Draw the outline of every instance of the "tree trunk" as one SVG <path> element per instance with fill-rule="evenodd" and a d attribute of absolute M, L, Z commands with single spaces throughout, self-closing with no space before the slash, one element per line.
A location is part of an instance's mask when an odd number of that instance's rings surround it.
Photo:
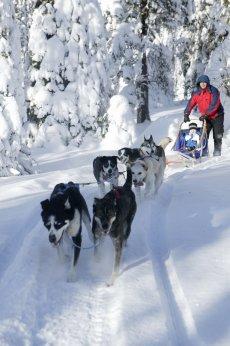
<path fill-rule="evenodd" d="M 144 39 L 147 34 L 148 28 L 147 21 L 149 13 L 148 4 L 148 0 L 140 0 L 140 17 L 142 26 L 141 33 L 142 45 L 143 47 L 142 62 L 141 74 L 138 85 L 138 93 L 139 103 L 137 111 L 137 123 L 142 123 L 146 120 L 150 120 L 149 112 L 148 95 L 148 75 L 147 58 L 146 54 L 145 49 Z"/>

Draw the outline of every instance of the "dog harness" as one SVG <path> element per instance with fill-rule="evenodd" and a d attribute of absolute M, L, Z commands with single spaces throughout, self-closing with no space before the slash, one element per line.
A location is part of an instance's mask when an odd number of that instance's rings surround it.
<path fill-rule="evenodd" d="M 121 188 L 117 187 L 114 187 L 113 190 L 115 197 L 116 201 L 118 201 L 121 197 Z"/>

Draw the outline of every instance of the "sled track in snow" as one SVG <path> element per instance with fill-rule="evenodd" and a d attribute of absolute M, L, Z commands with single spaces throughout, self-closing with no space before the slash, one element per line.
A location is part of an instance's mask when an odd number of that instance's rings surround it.
<path fill-rule="evenodd" d="M 179 280 L 175 268 L 172 258 L 170 256 L 165 237 L 165 222 L 167 214 L 167 210 L 171 199 L 173 186 L 169 184 L 165 183 L 161 188 L 158 195 L 155 200 L 149 201 L 149 217 L 150 223 L 148 231 L 146 233 L 147 242 L 152 263 L 155 280 L 158 288 L 162 305 L 165 313 L 167 326 L 172 345 L 189 346 L 199 346 L 203 345 L 198 335 L 190 307 Z M 181 173 L 179 173 L 177 178 L 181 178 Z"/>
<path fill-rule="evenodd" d="M 12 233 L 12 237 L 9 238 L 4 245 L 3 249 L 1 250 L 1 254 L 4 254 L 4 258 L 1 258 L 0 267 L 0 280 L 4 275 L 7 270 L 14 261 L 17 256 L 18 253 L 21 249 L 25 240 L 26 240 L 28 233 L 32 229 L 35 227 L 38 221 L 36 217 L 36 209 L 38 208 L 34 208 L 29 214 L 29 217 L 26 218 L 32 221 L 28 222 L 24 221 L 21 226 L 17 231 L 16 233 L 10 231 L 9 229 L 9 233 Z"/>

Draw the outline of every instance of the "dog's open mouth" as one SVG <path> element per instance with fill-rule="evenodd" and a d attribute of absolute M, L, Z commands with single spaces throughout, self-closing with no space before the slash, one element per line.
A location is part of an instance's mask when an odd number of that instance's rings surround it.
<path fill-rule="evenodd" d="M 144 185 L 145 184 L 141 181 L 139 182 L 135 182 L 134 185 L 135 187 L 139 187 Z"/>
<path fill-rule="evenodd" d="M 61 236 L 58 241 L 52 242 L 54 243 L 51 243 L 53 247 L 58 247 L 60 244 L 63 237 L 64 231 L 63 231 Z"/>
<path fill-rule="evenodd" d="M 105 173 L 104 175 L 103 173 L 103 178 L 105 181 L 110 180 L 112 179 L 113 175 L 113 173 L 109 174 L 110 173 Z"/>

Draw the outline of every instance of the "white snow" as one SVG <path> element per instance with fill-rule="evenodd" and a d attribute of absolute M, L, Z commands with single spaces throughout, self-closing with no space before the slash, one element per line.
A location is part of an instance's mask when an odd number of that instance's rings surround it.
<path fill-rule="evenodd" d="M 205 345 L 226 346 L 230 344 L 230 326 L 229 322 L 230 304 L 229 290 L 230 284 L 230 214 L 229 199 L 230 191 L 229 178 L 230 164 L 228 127 L 226 127 L 223 156 L 219 158 L 210 158 L 192 168 L 181 167 L 170 165 L 166 170 L 165 179 L 155 199 L 143 200 L 138 207 L 128 245 L 124 252 L 120 275 L 112 288 L 107 288 L 106 282 L 112 270 L 113 246 L 108 238 L 103 244 L 101 260 L 98 264 L 94 261 L 93 250 L 82 250 L 77 267 L 77 280 L 74 284 L 65 282 L 68 266 L 60 263 L 54 249 L 49 245 L 47 232 L 41 222 L 40 211 L 40 202 L 49 196 L 55 184 L 72 180 L 76 182 L 92 182 L 92 184 L 80 187 L 92 215 L 93 198 L 99 194 L 92 172 L 92 161 L 99 154 L 116 153 L 89 137 L 80 149 L 66 148 L 55 142 L 48 144 L 46 148 L 37 148 L 33 153 L 38 162 L 39 174 L 27 176 L 1 178 L 0 203 L 0 257 L 0 344 L 13 346 L 20 345 L 129 345 L 161 346 L 170 345 Z M 152 123 L 136 127 L 135 147 L 143 141 L 143 135 L 153 134 L 156 141 L 169 134 L 175 138 L 176 129 L 182 118 L 183 107 L 175 106 L 158 111 L 151 116 Z M 88 246 L 92 245 L 84 228 L 83 245 Z M 170 158 L 170 146 L 166 151 Z M 112 144 L 119 145 L 115 138 Z"/>

